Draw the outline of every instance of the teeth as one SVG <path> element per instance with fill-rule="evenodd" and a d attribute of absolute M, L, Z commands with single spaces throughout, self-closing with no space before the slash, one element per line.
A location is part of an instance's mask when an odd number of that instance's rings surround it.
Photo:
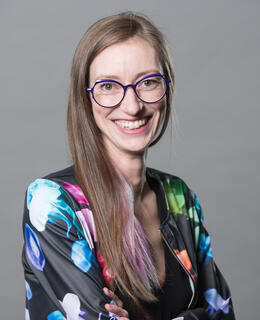
<path fill-rule="evenodd" d="M 114 122 L 122 128 L 131 129 L 129 130 L 134 129 L 135 129 L 139 128 L 147 123 L 148 119 L 141 119 L 143 120 L 133 121 L 125 121 L 121 120 L 117 121 Z"/>

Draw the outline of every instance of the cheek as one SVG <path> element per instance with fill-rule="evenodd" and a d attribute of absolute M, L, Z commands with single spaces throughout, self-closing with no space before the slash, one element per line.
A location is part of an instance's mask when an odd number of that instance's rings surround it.
<path fill-rule="evenodd" d="M 100 125 L 102 122 L 101 120 L 102 114 L 99 109 L 98 107 L 92 99 L 92 111 L 93 119 L 95 123 L 99 130 L 101 129 L 100 126 Z"/>
<path fill-rule="evenodd" d="M 101 117 L 98 112 L 93 112 L 93 119 L 94 117 L 95 124 L 99 131 L 102 131 L 102 121 Z"/>
<path fill-rule="evenodd" d="M 157 108 L 157 113 L 158 111 L 157 118 L 158 116 L 156 123 L 156 127 L 154 129 L 154 135 L 155 135 L 159 132 L 161 127 L 162 127 L 165 117 L 166 111 L 166 103 L 164 102 L 162 103 L 160 103 Z"/>
<path fill-rule="evenodd" d="M 166 102 L 162 105 L 161 110 L 161 122 L 165 117 L 167 106 Z"/>
<path fill-rule="evenodd" d="M 108 109 L 103 108 L 94 103 L 92 103 L 92 111 L 94 120 L 98 128 L 102 131 L 102 128 L 105 127 L 106 121 L 106 119 L 110 112 L 110 110 Z"/>
<path fill-rule="evenodd" d="M 160 102 L 156 107 L 156 111 L 154 111 L 158 113 L 159 120 L 159 124 L 158 122 L 159 126 L 163 120 L 165 116 L 166 110 L 166 101 L 164 101 Z"/>

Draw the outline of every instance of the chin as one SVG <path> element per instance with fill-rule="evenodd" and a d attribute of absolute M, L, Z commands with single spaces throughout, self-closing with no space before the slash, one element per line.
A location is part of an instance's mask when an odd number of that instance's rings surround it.
<path fill-rule="evenodd" d="M 127 150 L 125 147 L 124 151 L 127 153 L 134 155 L 141 155 L 145 153 L 147 151 L 149 144 L 146 144 L 142 146 L 128 146 Z"/>

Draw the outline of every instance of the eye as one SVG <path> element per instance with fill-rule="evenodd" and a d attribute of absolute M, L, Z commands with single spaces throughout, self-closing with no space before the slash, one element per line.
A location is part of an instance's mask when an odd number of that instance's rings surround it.
<path fill-rule="evenodd" d="M 117 94 L 117 93 L 122 91 L 122 88 L 118 83 L 110 81 L 103 81 L 99 83 L 95 86 L 95 94 L 101 94 L 105 95 L 110 94 Z"/>
<path fill-rule="evenodd" d="M 138 88 L 141 90 L 152 90 L 156 89 L 162 85 L 162 78 L 160 77 L 150 77 L 143 80 L 138 84 Z"/>
<path fill-rule="evenodd" d="M 143 86 L 149 86 L 153 85 L 156 81 L 153 79 L 147 79 L 143 81 Z"/>
<path fill-rule="evenodd" d="M 104 91 L 111 91 L 114 87 L 114 83 L 110 82 L 104 82 L 100 84 L 100 89 Z"/>

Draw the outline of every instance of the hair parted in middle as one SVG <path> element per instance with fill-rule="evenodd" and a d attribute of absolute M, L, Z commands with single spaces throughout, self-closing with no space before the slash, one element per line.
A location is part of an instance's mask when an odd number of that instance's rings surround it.
<path fill-rule="evenodd" d="M 141 301 L 156 301 L 153 291 L 158 285 L 158 279 L 156 271 L 151 255 L 149 244 L 141 225 L 135 216 L 132 192 L 130 187 L 122 176 L 114 166 L 106 151 L 98 128 L 93 117 L 91 102 L 86 89 L 89 85 L 89 73 L 90 65 L 98 54 L 111 45 L 125 41 L 132 37 L 139 37 L 145 40 L 155 49 L 160 67 L 165 78 L 172 81 L 167 91 L 164 118 L 160 127 L 154 139 L 150 144 L 151 146 L 158 142 L 166 130 L 171 113 L 174 87 L 174 74 L 170 55 L 164 38 L 162 34 L 146 16 L 130 12 L 126 12 L 103 18 L 92 25 L 83 36 L 77 47 L 73 60 L 71 72 L 71 79 L 67 118 L 69 142 L 73 160 L 76 179 L 88 199 L 92 209 L 96 228 L 99 248 L 108 269 L 114 276 L 113 286 L 118 288 L 121 292 L 131 298 L 139 309 Z"/>

